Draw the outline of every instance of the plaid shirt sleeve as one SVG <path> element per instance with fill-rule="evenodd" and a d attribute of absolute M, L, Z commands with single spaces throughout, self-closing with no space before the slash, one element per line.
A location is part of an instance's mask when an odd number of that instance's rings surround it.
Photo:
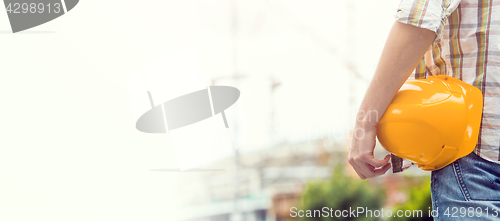
<path fill-rule="evenodd" d="M 395 16 L 396 20 L 399 22 L 430 30 L 436 33 L 437 37 L 436 36 L 435 42 L 440 42 L 443 28 L 448 17 L 452 12 L 456 10 L 461 0 L 402 0 L 397 10 L 397 14 Z"/>

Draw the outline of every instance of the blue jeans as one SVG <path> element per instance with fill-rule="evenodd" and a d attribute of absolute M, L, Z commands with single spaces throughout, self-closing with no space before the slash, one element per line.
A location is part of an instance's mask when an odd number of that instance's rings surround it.
<path fill-rule="evenodd" d="M 478 156 L 474 152 L 468 155 L 439 170 L 432 172 L 431 185 L 432 202 L 434 213 L 439 215 L 433 219 L 442 221 L 449 220 L 500 220 L 500 164 L 488 161 Z"/>

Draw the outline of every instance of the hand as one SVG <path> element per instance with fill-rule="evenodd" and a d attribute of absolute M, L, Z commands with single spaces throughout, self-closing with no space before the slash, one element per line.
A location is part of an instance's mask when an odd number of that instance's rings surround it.
<path fill-rule="evenodd" d="M 375 128 L 367 130 L 359 127 L 354 129 L 348 159 L 348 161 L 361 179 L 365 179 L 374 177 L 379 176 L 385 174 L 387 170 L 391 168 L 391 164 L 389 162 L 390 158 L 390 154 L 385 156 L 384 160 L 379 160 L 374 157 L 373 153 L 375 146 L 376 132 Z"/>

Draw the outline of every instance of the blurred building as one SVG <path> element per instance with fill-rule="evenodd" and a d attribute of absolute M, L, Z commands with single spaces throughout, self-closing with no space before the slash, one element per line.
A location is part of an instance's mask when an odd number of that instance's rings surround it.
<path fill-rule="evenodd" d="M 184 196 L 178 201 L 184 205 L 184 210 L 180 212 L 183 221 L 280 221 L 290 220 L 290 208 L 297 205 L 300 201 L 300 197 L 307 182 L 315 180 L 329 180 L 334 164 L 347 165 L 346 158 L 347 153 L 345 148 L 348 144 L 326 139 L 312 142 L 294 143 L 283 143 L 263 150 L 242 154 L 238 157 L 239 166 L 236 178 L 235 171 L 223 170 L 227 168 L 234 169 L 235 161 L 233 157 L 205 166 L 214 169 L 222 169 L 211 172 L 193 173 L 188 176 L 183 176 L 183 182 L 187 184 L 178 190 Z M 405 177 L 409 175 L 427 175 L 415 168 L 410 173 L 390 174 L 385 175 L 379 183 L 387 186 L 387 206 L 392 206 L 407 200 L 401 191 L 403 186 L 408 184 Z M 382 148 L 376 148 L 376 156 L 382 156 L 386 154 Z M 348 165 L 346 169 L 352 168 Z"/>
<path fill-rule="evenodd" d="M 332 163 L 345 161 L 345 152 L 343 148 L 345 144 L 336 143 L 330 140 L 320 140 L 320 141 L 291 144 L 283 143 L 267 149 L 239 155 L 239 166 L 237 178 L 234 174 L 235 171 L 218 171 L 194 174 L 184 182 L 191 184 L 178 191 L 186 192 L 185 211 L 180 212 L 184 220 L 193 221 L 222 221 L 243 220 L 248 221 L 281 220 L 289 216 L 290 207 L 296 204 L 306 183 L 312 180 L 326 180 L 331 176 Z M 234 168 L 234 159 L 229 158 L 210 165 L 211 168 Z M 235 179 L 239 180 L 236 186 Z"/>

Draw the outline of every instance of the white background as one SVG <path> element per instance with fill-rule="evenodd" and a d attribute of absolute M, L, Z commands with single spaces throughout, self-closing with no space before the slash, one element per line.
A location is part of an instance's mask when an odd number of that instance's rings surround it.
<path fill-rule="evenodd" d="M 11 34 L 6 12 L 0 15 L 0 220 L 102 221 L 117 220 L 175 220 L 178 205 L 175 201 L 184 195 L 177 189 L 183 185 L 178 179 L 191 174 L 151 172 L 151 169 L 178 168 L 173 148 L 168 145 L 164 136 L 142 133 L 136 130 L 131 114 L 127 88 L 129 77 L 142 67 L 156 59 L 190 48 L 196 48 L 203 56 L 202 65 L 208 77 L 229 76 L 232 70 L 231 59 L 230 0 L 205 1 L 125 0 L 83 0 L 69 13 L 51 22 L 18 34 Z M 352 53 L 361 75 L 367 79 L 371 78 L 387 35 L 392 24 L 398 1 L 356 1 L 354 25 L 348 25 L 347 0 L 281 1 L 273 0 L 239 1 L 239 71 L 253 77 L 242 84 L 242 96 L 245 96 L 249 122 L 267 122 L 270 98 L 268 77 L 270 73 L 283 84 L 275 93 L 276 111 L 297 116 L 315 116 L 319 111 L 336 113 L 348 110 L 349 78 L 342 59 L 346 53 Z M 284 121 L 277 122 L 278 128 L 317 128 L 317 122 L 308 120 L 290 122 Z M 359 103 L 367 86 L 367 82 L 357 82 L 355 102 Z M 268 145 L 269 139 L 249 139 L 247 149 Z M 346 129 L 347 120 L 330 125 L 328 129 Z M 249 132 L 259 130 L 259 126 L 250 125 Z M 347 47 L 350 38 L 355 46 Z"/>

